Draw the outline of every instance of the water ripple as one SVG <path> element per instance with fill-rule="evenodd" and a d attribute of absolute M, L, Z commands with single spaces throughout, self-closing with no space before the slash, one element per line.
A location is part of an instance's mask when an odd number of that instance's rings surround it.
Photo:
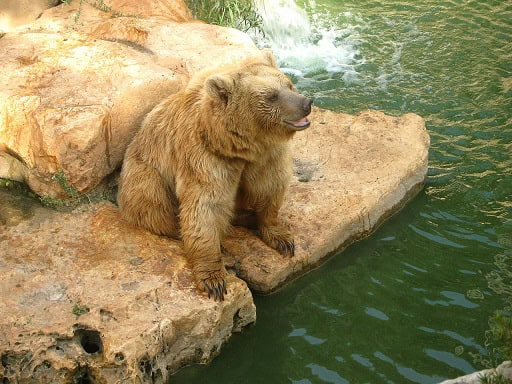
<path fill-rule="evenodd" d="M 443 291 L 440 293 L 451 301 L 441 300 L 431 300 L 426 298 L 422 299 L 428 304 L 434 306 L 439 305 L 447 307 L 452 305 L 453 306 L 458 306 L 470 309 L 478 308 L 479 305 L 470 301 L 462 294 L 457 292 L 447 291 Z"/>
<path fill-rule="evenodd" d="M 430 349 L 425 350 L 426 355 L 434 359 L 451 367 L 461 370 L 464 374 L 468 374 L 474 372 L 475 368 L 466 361 L 466 360 L 456 356 L 452 352 L 441 351 Z"/>
<path fill-rule="evenodd" d="M 374 353 L 374 356 L 381 360 L 394 366 L 396 370 L 402 377 L 407 379 L 415 383 L 429 384 L 433 384 L 438 383 L 444 380 L 444 377 L 426 375 L 418 372 L 414 368 L 405 367 L 399 364 L 394 362 L 391 358 L 379 351 Z"/>
<path fill-rule="evenodd" d="M 447 336 L 454 340 L 458 341 L 466 346 L 473 347 L 479 351 L 480 353 L 485 354 L 485 349 L 480 344 L 476 343 L 473 337 L 465 337 L 454 331 L 448 330 L 437 331 L 437 330 L 427 327 L 423 326 L 419 326 L 418 329 L 425 332 L 432 334 L 436 334 L 443 335 Z"/>
<path fill-rule="evenodd" d="M 323 382 L 327 383 L 342 384 L 350 384 L 350 382 L 342 377 L 336 372 L 328 369 L 320 365 L 311 363 L 306 366 L 311 369 L 312 374 L 317 377 Z"/>
<path fill-rule="evenodd" d="M 312 345 L 320 345 L 326 342 L 326 340 L 324 339 L 318 338 L 307 334 L 307 330 L 304 328 L 297 328 L 299 329 L 295 329 L 287 335 L 290 337 L 299 337 L 303 338 L 306 342 Z"/>
<path fill-rule="evenodd" d="M 376 318 L 380 320 L 385 320 L 385 321 L 389 320 L 389 317 L 383 312 L 375 308 L 368 307 L 365 309 L 365 313 L 370 316 Z"/>
<path fill-rule="evenodd" d="M 420 229 L 415 226 L 411 224 L 408 226 L 416 233 L 436 243 L 447 246 L 455 248 L 466 248 L 466 246 L 455 242 L 450 240 L 445 237 L 438 234 L 431 233 Z"/>

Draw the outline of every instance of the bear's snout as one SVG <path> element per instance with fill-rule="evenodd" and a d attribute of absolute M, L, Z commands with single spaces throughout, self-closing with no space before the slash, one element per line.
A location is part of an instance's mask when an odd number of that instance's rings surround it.
<path fill-rule="evenodd" d="M 308 115 L 311 113 L 311 107 L 313 103 L 313 100 L 310 98 L 305 98 L 304 102 L 303 103 L 303 109 L 305 114 Z"/>
<path fill-rule="evenodd" d="M 307 118 L 311 111 L 313 100 L 301 95 L 294 92 L 290 92 L 288 96 L 289 103 L 288 104 L 288 108 L 284 114 L 283 122 L 287 124 L 287 126 L 292 128 L 296 131 L 302 130 L 310 126 L 310 122 Z"/>

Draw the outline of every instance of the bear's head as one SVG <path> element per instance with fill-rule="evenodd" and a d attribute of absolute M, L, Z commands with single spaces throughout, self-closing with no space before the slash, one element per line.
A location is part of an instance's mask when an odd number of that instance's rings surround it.
<path fill-rule="evenodd" d="M 271 52 L 265 52 L 261 58 L 251 59 L 237 66 L 226 68 L 221 72 L 209 75 L 205 80 L 205 89 L 215 109 L 221 111 L 228 120 L 228 131 L 236 130 L 238 134 L 251 136 L 255 138 L 264 134 L 274 136 L 283 136 L 289 138 L 295 132 L 306 128 L 311 124 L 307 118 L 311 111 L 312 100 L 296 92 L 291 82 L 278 68 Z"/>

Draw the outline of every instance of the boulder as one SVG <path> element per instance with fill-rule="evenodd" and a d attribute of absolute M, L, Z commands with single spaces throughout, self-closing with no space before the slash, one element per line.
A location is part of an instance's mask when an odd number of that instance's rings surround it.
<path fill-rule="evenodd" d="M 16 201 L 12 204 L 0 193 L 0 199 L 6 202 L 0 210 L 0 308 L 0 354 L 2 362 L 0 376 L 21 384 L 33 377 L 42 382 L 66 383 L 71 382 L 165 382 L 166 376 L 185 364 L 207 362 L 218 353 L 221 345 L 233 333 L 255 321 L 255 309 L 248 286 L 256 292 L 270 293 L 289 281 L 307 272 L 350 243 L 369 234 L 387 217 L 396 211 L 422 187 L 426 175 L 429 138 L 422 118 L 411 113 L 397 118 L 377 111 L 365 111 L 354 116 L 314 108 L 311 118 L 312 126 L 294 137 L 295 177 L 287 194 L 281 215 L 295 233 L 296 255 L 289 259 L 269 248 L 251 231 L 237 226 L 224 244 L 228 255 L 224 261 L 231 274 L 228 280 L 228 294 L 224 302 L 216 302 L 197 292 L 192 282 L 180 242 L 153 235 L 141 229 L 129 227 L 121 221 L 117 208 L 110 202 L 83 206 L 70 213 L 58 212 Z"/>
<path fill-rule="evenodd" d="M 66 197 L 61 185 L 53 175 L 63 172 L 69 185 L 81 193 L 89 191 L 99 185 L 107 176 L 120 167 L 125 150 L 142 119 L 160 100 L 182 88 L 192 73 L 207 66 L 217 65 L 260 53 L 248 36 L 239 31 L 196 22 L 176 23 L 165 17 L 169 4 L 182 4 L 178 2 L 156 1 L 140 6 L 141 16 L 129 16 L 124 13 L 135 9 L 135 2 L 112 0 L 100 7 L 77 1 L 48 9 L 32 24 L 7 33 L 0 38 L 0 177 L 25 181 L 36 194 L 57 197 Z"/>
<path fill-rule="evenodd" d="M 179 243 L 122 225 L 117 210 L 112 204 L 103 203 L 95 206 L 85 206 L 71 213 L 63 213 L 40 208 L 31 209 L 29 221 L 19 220 L 20 211 L 14 213 L 15 218 L 7 224 L 17 224 L 0 233 L 0 342 L 0 381 L 22 383 L 133 383 L 137 382 L 166 383 L 167 376 L 185 364 L 206 362 L 218 354 L 222 345 L 229 337 L 255 321 L 255 308 L 250 291 L 242 280 L 229 276 L 229 292 L 224 302 L 216 302 L 198 294 Z"/>

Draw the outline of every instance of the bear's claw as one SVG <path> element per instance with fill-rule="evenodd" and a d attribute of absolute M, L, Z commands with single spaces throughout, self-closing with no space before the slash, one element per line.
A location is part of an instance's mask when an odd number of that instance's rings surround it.
<path fill-rule="evenodd" d="M 272 248 L 273 248 L 283 255 L 294 256 L 295 250 L 295 246 L 294 242 L 293 237 L 284 227 L 280 226 L 268 226 L 266 227 L 261 227 L 260 230 L 261 237 L 264 242 Z"/>
<path fill-rule="evenodd" d="M 280 254 L 294 256 L 295 249 L 295 245 L 293 241 L 278 240 L 276 249 Z"/>
<path fill-rule="evenodd" d="M 227 288 L 225 279 L 223 278 L 213 276 L 202 280 L 202 289 L 208 294 L 208 298 L 212 298 L 216 301 L 224 301 L 224 295 L 227 294 Z"/>

